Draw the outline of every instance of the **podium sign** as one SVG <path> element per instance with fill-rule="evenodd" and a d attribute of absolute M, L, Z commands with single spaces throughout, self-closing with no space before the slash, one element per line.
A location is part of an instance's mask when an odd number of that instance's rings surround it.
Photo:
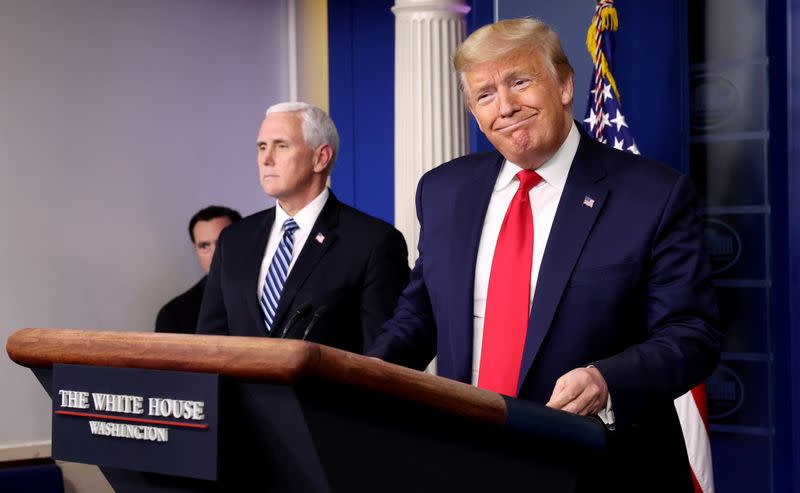
<path fill-rule="evenodd" d="M 53 407 L 52 436 L 52 454 L 55 459 L 216 481 L 218 473 L 219 376 L 215 374 L 60 364 L 53 366 L 52 397 Z"/>

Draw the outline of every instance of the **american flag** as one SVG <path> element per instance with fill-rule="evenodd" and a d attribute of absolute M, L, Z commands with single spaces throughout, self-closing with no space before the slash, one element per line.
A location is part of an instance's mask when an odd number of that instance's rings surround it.
<path fill-rule="evenodd" d="M 594 139 L 612 146 L 617 149 L 640 154 L 621 109 L 620 98 L 616 83 L 611 71 L 614 36 L 618 23 L 617 14 L 612 0 L 601 0 L 597 3 L 593 20 L 587 35 L 587 47 L 592 57 L 594 65 L 587 107 L 583 124 L 584 128 Z"/>
<path fill-rule="evenodd" d="M 598 0 L 593 19 L 587 34 L 587 48 L 594 62 L 594 66 L 585 118 L 583 124 L 585 129 L 594 139 L 624 151 L 640 154 L 621 109 L 619 92 L 611 70 L 614 44 L 613 33 L 618 27 L 618 16 L 612 0 Z M 694 487 L 696 493 L 714 493 L 714 486 L 710 442 L 708 431 L 707 406 L 705 384 L 701 384 L 674 401 L 681 425 L 689 459 Z M 588 205 L 585 198 L 584 205 Z"/>

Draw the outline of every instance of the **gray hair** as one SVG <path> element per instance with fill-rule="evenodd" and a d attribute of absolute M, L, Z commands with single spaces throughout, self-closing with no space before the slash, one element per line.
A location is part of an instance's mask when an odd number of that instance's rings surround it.
<path fill-rule="evenodd" d="M 339 136 L 336 128 L 331 118 L 326 112 L 314 105 L 303 102 L 282 102 L 270 106 L 266 111 L 265 116 L 275 113 L 299 113 L 302 121 L 302 130 L 304 139 L 307 145 L 313 149 L 315 149 L 324 144 L 329 144 L 333 150 L 329 169 L 332 169 L 338 155 L 339 143 Z"/>

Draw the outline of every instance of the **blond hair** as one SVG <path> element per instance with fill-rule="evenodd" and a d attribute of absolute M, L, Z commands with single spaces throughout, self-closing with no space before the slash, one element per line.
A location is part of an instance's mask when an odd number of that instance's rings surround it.
<path fill-rule="evenodd" d="M 557 34 L 546 24 L 538 19 L 528 18 L 503 20 L 483 26 L 474 32 L 458 47 L 453 58 L 453 63 L 461 83 L 462 91 L 467 89 L 464 73 L 474 65 L 499 59 L 520 51 L 538 52 L 554 80 L 562 84 L 575 73 L 562 47 Z"/>

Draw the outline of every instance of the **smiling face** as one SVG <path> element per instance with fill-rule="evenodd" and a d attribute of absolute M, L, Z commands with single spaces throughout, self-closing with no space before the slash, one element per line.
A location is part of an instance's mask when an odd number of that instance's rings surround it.
<path fill-rule="evenodd" d="M 573 85 L 571 76 L 561 84 L 556 80 L 538 54 L 525 50 L 514 52 L 498 60 L 476 64 L 463 72 L 465 93 L 469 107 L 481 130 L 500 153 L 508 160 L 526 169 L 536 169 L 555 153 L 568 135 L 572 124 L 571 106 L 573 95 Z"/>
<path fill-rule="evenodd" d="M 306 142 L 303 134 L 301 116 L 295 112 L 278 112 L 267 115 L 263 121 L 257 138 L 259 178 L 263 189 L 267 194 L 276 198 L 287 213 L 292 215 L 317 197 L 325 187 L 327 175 L 327 169 L 331 156 L 330 145 L 324 144 L 313 150 Z"/>

